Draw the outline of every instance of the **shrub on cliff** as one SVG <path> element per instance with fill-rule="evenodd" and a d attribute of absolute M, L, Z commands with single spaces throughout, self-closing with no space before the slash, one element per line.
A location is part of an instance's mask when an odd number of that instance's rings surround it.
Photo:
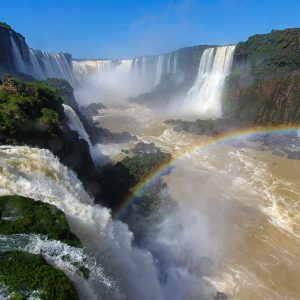
<path fill-rule="evenodd" d="M 71 130 L 67 122 L 62 104 L 63 100 L 57 91 L 51 89 L 41 82 L 34 82 L 28 83 L 8 76 L 4 76 L 2 84 L 0 81 L 0 144 L 26 145 L 36 147 L 47 148 L 60 158 L 62 162 L 76 171 L 82 181 L 88 179 L 94 167 L 87 143 L 79 138 L 77 132 Z"/>
<path fill-rule="evenodd" d="M 138 154 L 131 157 L 127 157 L 115 165 L 106 165 L 99 170 L 96 178 L 100 185 L 100 197 L 105 205 L 113 209 L 117 208 L 124 196 L 128 193 L 130 189 L 145 177 L 149 173 L 157 168 L 163 163 L 168 162 L 171 158 L 171 154 L 160 152 L 158 153 L 148 153 Z"/>
<path fill-rule="evenodd" d="M 47 235 L 49 239 L 59 240 L 75 247 L 80 247 L 81 243 L 77 237 L 71 232 L 65 217 L 64 213 L 52 205 L 21 196 L 15 195 L 13 196 L 4 196 L 0 197 L 0 234 L 10 235 L 13 234 L 19 234 L 23 233 L 28 234 L 32 233 L 37 234 Z"/>
<path fill-rule="evenodd" d="M 32 254 L 20 251 L 0 252 L 0 281 L 4 286 L 12 300 L 34 299 L 53 300 L 74 299 L 74 300 L 78 299 L 75 288 L 72 283 L 64 273 L 51 267 L 41 255 Z"/>
<path fill-rule="evenodd" d="M 22 81 L 8 77 L 5 77 L 0 87 L 0 139 L 11 138 L 17 139 L 19 137 L 21 138 L 25 133 L 31 131 L 31 133 L 39 134 L 44 131 L 54 130 L 55 128 L 63 118 L 62 101 L 52 90 L 38 83 L 26 83 Z"/>
<path fill-rule="evenodd" d="M 11 30 L 12 29 L 11 26 L 4 22 L 0 22 L 0 27 L 1 27 L 7 30 Z"/>
<path fill-rule="evenodd" d="M 245 42 L 239 43 L 235 49 L 232 74 L 227 77 L 224 91 L 222 104 L 225 117 L 247 121 L 251 123 L 262 124 L 300 123 L 300 28 L 294 28 L 283 30 L 273 30 L 270 34 L 256 35 L 251 37 Z"/>
<path fill-rule="evenodd" d="M 251 68 L 251 73 L 258 75 L 273 75 L 272 73 L 296 71 L 300 66 L 300 49 L 299 45 L 300 32 L 300 28 L 292 28 L 294 29 L 278 30 L 274 30 L 268 34 L 256 35 L 252 36 L 245 42 L 239 43 L 236 48 L 234 55 L 238 62 L 246 62 Z"/>

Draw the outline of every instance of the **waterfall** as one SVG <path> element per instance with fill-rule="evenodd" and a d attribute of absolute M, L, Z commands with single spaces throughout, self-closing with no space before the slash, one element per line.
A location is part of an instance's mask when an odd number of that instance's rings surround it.
<path fill-rule="evenodd" d="M 147 57 L 142 57 L 141 73 L 144 80 L 145 80 L 145 79 L 147 76 L 148 71 L 147 68 Z"/>
<path fill-rule="evenodd" d="M 102 150 L 102 145 L 98 144 L 95 145 L 95 146 L 91 144 L 90 138 L 84 127 L 84 126 L 81 121 L 74 109 L 69 106 L 65 104 L 63 104 L 64 112 L 68 120 L 68 124 L 71 129 L 71 130 L 75 131 L 79 134 L 79 138 L 83 139 L 84 140 L 88 143 L 90 153 L 93 160 L 95 164 L 102 164 L 107 162 L 107 158 L 103 155 Z"/>
<path fill-rule="evenodd" d="M 173 59 L 172 72 L 174 74 L 176 74 L 177 70 L 177 58 L 178 54 L 176 51 L 173 55 Z"/>
<path fill-rule="evenodd" d="M 115 69 L 116 71 L 125 75 L 125 76 L 129 76 L 131 74 L 132 70 L 132 68 L 133 60 L 127 59 L 129 60 L 127 60 L 123 59 L 125 60 L 120 60 L 118 64 L 116 64 Z"/>
<path fill-rule="evenodd" d="M 175 74 L 177 71 L 177 56 L 178 56 L 177 52 L 172 52 L 174 53 L 170 53 L 156 56 L 155 65 L 155 72 L 156 70 L 154 86 L 158 85 L 161 81 L 163 75 L 166 74 Z"/>
<path fill-rule="evenodd" d="M 27 71 L 27 67 L 23 59 L 19 48 L 16 44 L 14 37 L 10 36 L 10 39 L 12 48 L 12 52 L 16 68 L 19 71 L 17 72 L 26 73 Z"/>
<path fill-rule="evenodd" d="M 72 63 L 75 78 L 81 83 L 90 76 L 110 76 L 115 70 L 118 74 L 121 70 L 121 74 L 131 78 L 136 81 L 135 85 L 139 85 L 141 93 L 147 92 L 160 83 L 162 77 L 164 73 L 174 74 L 177 70 L 177 53 L 171 53 L 153 56 L 141 56 L 131 59 L 127 59 L 119 60 L 121 59 L 107 60 L 103 59 L 95 60 L 79 60 L 73 59 Z"/>
<path fill-rule="evenodd" d="M 29 49 L 30 61 L 31 61 L 32 69 L 32 74 L 35 78 L 40 79 L 46 79 L 46 77 L 44 73 L 43 69 L 38 60 L 33 49 Z"/>
<path fill-rule="evenodd" d="M 14 37 L 10 35 L 10 39 L 12 48 L 12 52 L 16 69 L 19 72 L 28 74 L 39 80 L 43 80 L 51 77 L 54 78 L 58 78 L 67 80 L 70 84 L 74 86 L 76 82 L 73 74 L 73 70 L 72 63 L 70 59 L 70 55 L 62 53 L 50 53 L 45 51 L 41 51 L 28 48 L 27 44 L 23 44 L 23 48 L 28 49 L 29 58 L 27 61 L 23 59 L 20 49 L 16 43 Z"/>
<path fill-rule="evenodd" d="M 160 83 L 162 75 L 163 75 L 163 69 L 164 55 L 160 55 L 156 57 L 156 70 L 155 85 L 158 85 Z"/>
<path fill-rule="evenodd" d="M 38 79 L 54 78 L 58 78 L 67 80 L 70 84 L 74 86 L 75 80 L 73 73 L 73 69 L 71 61 L 68 59 L 66 54 L 62 53 L 50 53 L 45 51 L 33 50 L 31 48 L 31 59 L 33 67 L 33 73 L 35 76 L 39 76 Z"/>
<path fill-rule="evenodd" d="M 90 256 L 94 257 L 97 268 L 103 270 L 100 278 L 91 278 L 87 283 L 100 299 L 127 299 L 138 300 L 163 299 L 161 287 L 151 254 L 146 250 L 140 249 L 132 245 L 133 236 L 124 223 L 112 220 L 109 210 L 98 205 L 93 205 L 93 200 L 86 192 L 74 172 L 61 164 L 49 150 L 17 146 L 0 146 L 0 195 L 7 195 L 19 194 L 54 205 L 64 212 L 72 230 L 82 241 Z M 41 244 L 34 243 L 40 249 Z M 103 281 L 104 277 L 109 279 Z"/>
<path fill-rule="evenodd" d="M 172 55 L 171 52 L 169 55 L 168 53 L 167 64 L 167 73 L 172 73 L 171 59 Z"/>
<path fill-rule="evenodd" d="M 136 57 L 132 60 L 132 66 L 131 71 L 132 72 L 127 75 L 132 77 L 135 83 L 135 85 L 137 85 L 141 88 L 139 89 L 140 93 L 144 93 L 150 91 L 154 86 L 155 74 L 154 70 L 155 66 L 155 64 L 153 64 L 153 57 L 149 56 L 139 56 L 141 57 Z"/>
<path fill-rule="evenodd" d="M 222 116 L 221 100 L 222 92 L 226 76 L 229 74 L 231 68 L 235 46 L 222 46 L 224 47 L 209 48 L 204 51 L 201 58 L 196 81 L 192 87 L 188 92 L 184 105 L 187 110 L 203 117 L 215 118 Z"/>
<path fill-rule="evenodd" d="M 98 59 L 100 60 L 73 60 L 72 62 L 73 66 L 74 74 L 77 79 L 77 80 L 81 81 L 85 78 L 90 75 L 111 71 L 113 67 L 113 60 L 104 60 Z"/>
<path fill-rule="evenodd" d="M 63 104 L 63 106 L 65 114 L 67 117 L 70 128 L 78 133 L 80 138 L 84 140 L 88 143 L 91 148 L 92 145 L 89 136 L 86 131 L 81 121 L 75 111 L 69 106 L 65 104 Z"/>
<path fill-rule="evenodd" d="M 133 58 L 131 68 L 131 72 L 134 74 L 138 74 L 138 58 L 134 57 L 136 58 Z"/>

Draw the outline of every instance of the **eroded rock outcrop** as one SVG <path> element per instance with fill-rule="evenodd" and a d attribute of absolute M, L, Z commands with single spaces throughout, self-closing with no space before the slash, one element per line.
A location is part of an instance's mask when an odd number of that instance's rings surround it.
<path fill-rule="evenodd" d="M 300 29 L 275 30 L 268 34 L 251 36 L 247 41 L 237 45 L 234 55 L 234 60 L 232 73 L 227 79 L 223 100 L 223 109 L 225 117 L 244 120 L 258 124 L 300 123 Z"/>

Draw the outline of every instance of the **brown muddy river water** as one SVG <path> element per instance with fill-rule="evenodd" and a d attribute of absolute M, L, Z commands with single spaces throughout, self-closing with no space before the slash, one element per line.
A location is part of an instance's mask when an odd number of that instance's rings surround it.
<path fill-rule="evenodd" d="M 203 250 L 201 244 L 198 249 L 215 261 L 214 272 L 204 278 L 208 285 L 213 285 L 219 291 L 226 293 L 230 299 L 268 299 L 272 300 L 293 299 L 300 299 L 300 161 L 272 155 L 272 149 L 263 151 L 259 150 L 254 147 L 235 147 L 223 144 L 209 147 L 179 160 L 171 173 L 164 178 L 168 185 L 170 194 L 178 203 L 181 211 L 188 216 L 195 217 L 195 222 L 201 219 L 201 225 L 194 230 L 191 222 L 192 238 L 208 245 Z M 174 154 L 188 146 L 205 140 L 207 138 L 185 133 L 176 133 L 159 118 L 153 121 L 153 117 L 147 109 L 130 108 L 110 110 L 97 117 L 101 125 L 113 131 L 121 131 L 125 130 L 137 135 L 139 139 L 145 142 L 153 142 L 163 150 Z M 121 158 L 120 154 L 115 154 L 113 158 L 117 160 Z M 123 148 L 131 148 L 133 144 L 124 145 Z"/>

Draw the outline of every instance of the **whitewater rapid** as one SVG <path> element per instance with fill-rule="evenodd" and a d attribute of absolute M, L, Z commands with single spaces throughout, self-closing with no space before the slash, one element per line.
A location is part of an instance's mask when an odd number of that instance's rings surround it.
<path fill-rule="evenodd" d="M 262 145 L 251 142 L 248 147 L 222 144 L 202 150 L 194 154 L 187 154 L 164 179 L 168 186 L 168 192 L 179 205 L 177 210 L 164 216 L 163 221 L 153 228 L 155 235 L 148 237 L 142 249 L 132 246 L 133 236 L 125 224 L 111 219 L 110 212 L 105 208 L 93 205 L 93 200 L 84 190 L 76 175 L 61 164 L 49 151 L 24 147 L 0 147 L 0 154 L 0 194 L 20 194 L 53 204 L 65 212 L 72 230 L 83 242 L 90 257 L 95 259 L 98 270 L 102 270 L 101 276 L 96 280 L 100 286 L 87 282 L 89 292 L 113 299 L 212 299 L 217 291 L 223 292 L 233 299 L 281 299 L 286 296 L 296 300 L 299 292 L 298 282 L 300 266 L 297 259 L 300 255 L 299 162 L 272 155 L 271 151 L 260 149 Z M 124 110 L 107 110 L 100 119 L 102 125 L 110 129 L 128 130 L 144 142 L 153 142 L 164 150 L 174 154 L 193 144 L 205 143 L 207 138 L 183 132 L 176 132 L 170 127 L 153 118 L 149 111 L 136 108 L 127 108 L 124 121 Z M 132 148 L 133 144 L 122 144 L 118 149 Z M 77 287 L 83 286 L 78 281 Z"/>
<path fill-rule="evenodd" d="M 163 244 L 168 250 L 168 255 L 178 261 L 184 261 L 183 265 L 192 273 L 201 268 L 201 262 L 207 258 L 208 270 L 202 279 L 217 290 L 225 293 L 230 299 L 239 300 L 265 299 L 274 300 L 289 299 L 298 300 L 300 292 L 298 281 L 300 277 L 300 266 L 299 262 L 300 252 L 300 189 L 299 160 L 290 160 L 283 156 L 273 155 L 276 145 L 269 147 L 258 142 L 242 140 L 237 140 L 230 143 L 207 147 L 196 153 L 187 153 L 183 159 L 176 162 L 176 167 L 163 179 L 168 185 L 168 192 L 179 205 L 177 214 L 169 214 L 156 230 L 158 240 L 152 241 L 152 245 Z M 210 141 L 210 137 L 201 136 L 185 132 L 177 132 L 151 114 L 149 110 L 137 107 L 103 112 L 97 118 L 103 126 L 111 130 L 127 130 L 136 135 L 143 142 L 154 143 L 163 150 L 175 156 L 191 145 L 201 145 Z M 288 149 L 298 151 L 295 141 L 291 140 Z M 131 149 L 132 145 L 123 144 L 123 148 Z M 209 267 L 209 260 L 213 265 Z M 193 290 L 194 284 L 189 289 Z"/>
<path fill-rule="evenodd" d="M 5 147 L 1 146 L 0 151 L 1 162 L 0 185 L 0 195 L 17 194 L 55 205 L 65 213 L 71 229 L 80 239 L 87 249 L 88 253 L 94 257 L 98 266 L 104 270 L 103 278 L 111 278 L 104 281 L 99 278 L 91 283 L 91 290 L 96 294 L 98 299 L 163 299 L 162 292 L 152 258 L 150 253 L 132 246 L 132 234 L 123 223 L 112 220 L 109 210 L 101 206 L 93 205 L 93 200 L 84 190 L 82 184 L 77 178 L 75 174 L 59 163 L 58 159 L 53 156 L 48 150 L 37 149 L 26 147 Z M 149 286 L 146 292 L 143 286 Z M 79 290 L 80 286 L 75 282 L 76 286 Z M 106 285 L 108 280 L 111 285 Z"/>
<path fill-rule="evenodd" d="M 33 254 L 41 254 L 51 266 L 62 271 L 71 279 L 75 286 L 81 299 L 97 299 L 96 288 L 98 289 L 109 290 L 113 288 L 114 282 L 105 276 L 102 267 L 98 266 L 94 259 L 87 254 L 83 249 L 72 247 L 62 242 L 53 240 L 48 240 L 47 236 L 32 234 L 15 234 L 13 235 L 0 235 L 0 251 L 24 251 Z M 89 270 L 89 281 L 86 281 L 80 270 L 82 268 Z M 5 296 L 0 292 L 0 298 Z M 8 293 L 7 300 L 10 299 Z M 106 296 L 110 296 L 108 292 Z"/>
<path fill-rule="evenodd" d="M 48 150 L 17 146 L 0 146 L 0 195 L 22 195 L 54 205 L 65 213 L 67 219 L 71 229 L 80 239 L 85 247 L 86 254 L 55 241 L 49 241 L 37 236 L 21 237 L 27 239 L 25 250 L 34 253 L 42 253 L 49 262 L 63 270 L 73 281 L 82 299 L 128 299 L 167 299 L 171 296 L 175 299 L 198 299 L 205 293 L 215 293 L 206 289 L 195 274 L 191 273 L 181 264 L 176 263 L 177 258 L 160 239 L 155 241 L 147 248 L 140 248 L 133 246 L 133 235 L 124 223 L 112 219 L 109 210 L 98 205 L 94 205 L 91 196 L 87 194 L 74 172 L 62 165 L 56 157 Z M 83 279 L 75 275 L 72 268 L 61 260 L 61 254 L 70 251 L 74 257 L 88 256 L 90 261 L 95 261 L 94 271 L 89 281 L 83 284 Z M 156 265 L 159 261 L 163 265 Z M 173 293 L 176 288 L 178 292 Z"/>

